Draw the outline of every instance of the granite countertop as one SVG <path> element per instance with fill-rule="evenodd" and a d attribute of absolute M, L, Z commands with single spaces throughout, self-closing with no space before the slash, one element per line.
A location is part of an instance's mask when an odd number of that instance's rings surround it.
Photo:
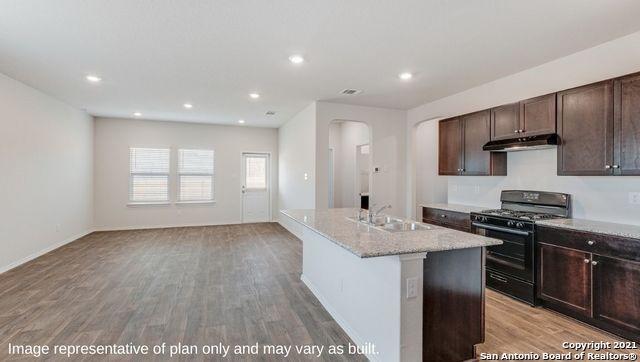
<path fill-rule="evenodd" d="M 482 207 L 466 205 L 459 204 L 439 203 L 430 203 L 428 204 L 421 204 L 420 206 L 450 211 L 464 213 L 479 212 L 485 210 L 490 209 L 490 207 Z"/>
<path fill-rule="evenodd" d="M 584 219 L 552 219 L 548 220 L 535 221 L 537 225 L 588 232 L 631 238 L 640 239 L 640 226 L 588 220 Z"/>
<path fill-rule="evenodd" d="M 362 258 L 425 252 L 431 252 L 489 246 L 503 244 L 500 240 L 432 225 L 432 230 L 397 232 L 393 233 L 377 229 L 373 227 L 347 219 L 356 215 L 357 209 L 350 209 L 306 210 L 282 210 L 281 213 L 332 241 Z"/>

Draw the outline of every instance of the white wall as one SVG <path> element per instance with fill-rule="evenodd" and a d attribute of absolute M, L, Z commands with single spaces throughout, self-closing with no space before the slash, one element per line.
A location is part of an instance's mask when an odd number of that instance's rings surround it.
<path fill-rule="evenodd" d="M 315 209 L 315 193 L 316 181 L 315 174 L 316 154 L 316 103 L 314 102 L 301 111 L 289 121 L 279 128 L 278 133 L 279 167 L 279 209 Z M 277 219 L 280 224 L 294 234 L 300 236 L 302 232 L 302 226 L 279 214 Z"/>
<path fill-rule="evenodd" d="M 369 143 L 369 127 L 364 123 L 359 122 L 337 121 L 330 123 L 329 134 L 329 147 L 334 148 L 334 207 L 337 208 L 359 206 L 359 202 L 355 202 L 359 199 L 359 189 L 356 184 L 357 180 L 356 173 L 360 172 L 356 168 L 356 146 Z"/>
<path fill-rule="evenodd" d="M 122 229 L 156 227 L 199 225 L 232 224 L 241 222 L 241 157 L 243 152 L 260 152 L 271 153 L 271 193 L 272 219 L 277 215 L 278 134 L 276 129 L 202 124 L 124 119 L 97 118 L 95 122 L 95 225 L 97 229 Z M 201 148 L 215 150 L 214 204 L 154 206 L 128 206 L 129 147 L 144 147 Z M 170 181 L 170 194 L 175 201 L 176 189 L 176 179 Z M 173 152 L 172 168 L 176 168 L 175 155 Z"/>
<path fill-rule="evenodd" d="M 640 32 L 632 34 L 524 71 L 409 110 L 407 116 L 407 132 L 411 132 L 406 150 L 408 162 L 407 177 L 407 212 L 415 212 L 415 205 L 424 202 L 437 202 L 448 196 L 450 202 L 455 202 L 485 206 L 495 206 L 498 200 L 497 191 L 504 187 L 514 187 L 546 189 L 552 191 L 567 191 L 574 195 L 574 217 L 584 217 L 599 220 L 640 224 L 640 208 L 636 205 L 629 205 L 627 191 L 640 191 L 640 186 L 633 190 L 640 182 L 640 177 L 576 177 L 556 176 L 553 151 L 510 153 L 508 157 L 508 177 L 446 177 L 449 190 L 439 189 L 443 179 L 434 172 L 424 172 L 420 170 L 418 153 L 437 155 L 437 129 L 435 120 L 483 109 L 630 73 L 640 71 Z M 418 124 L 424 121 L 434 123 L 418 138 Z M 432 186 L 441 191 L 434 193 L 420 193 L 420 189 L 428 188 Z M 433 159 L 426 166 L 434 168 Z M 530 164 L 536 167 L 522 167 Z"/>
<path fill-rule="evenodd" d="M 379 205 L 390 204 L 394 207 L 388 212 L 402 217 L 405 213 L 405 164 L 406 130 L 404 126 L 406 119 L 406 111 L 372 107 L 357 106 L 326 102 L 317 102 L 316 131 L 316 207 L 320 209 L 328 207 L 328 162 L 329 126 L 332 121 L 339 120 L 364 122 L 370 129 L 371 168 L 380 167 L 381 172 L 372 174 L 371 180 L 370 201 Z"/>
<path fill-rule="evenodd" d="M 0 74 L 0 273 L 88 233 L 92 227 L 92 192 L 93 122 L 90 116 L 42 93 L 10 78 Z"/>

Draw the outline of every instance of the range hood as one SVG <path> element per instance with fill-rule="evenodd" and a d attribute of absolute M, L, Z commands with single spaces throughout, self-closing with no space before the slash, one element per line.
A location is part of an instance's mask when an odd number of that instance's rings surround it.
<path fill-rule="evenodd" d="M 483 150 L 487 151 L 498 152 L 523 151 L 528 150 L 552 148 L 558 145 L 558 135 L 554 133 L 546 134 L 533 136 L 491 141 L 487 143 L 483 146 Z"/>

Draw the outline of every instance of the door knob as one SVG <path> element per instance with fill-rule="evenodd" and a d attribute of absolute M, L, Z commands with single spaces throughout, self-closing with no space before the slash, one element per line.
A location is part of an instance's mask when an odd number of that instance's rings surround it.
<path fill-rule="evenodd" d="M 610 169 L 611 167 L 611 165 L 605 165 L 605 169 Z"/>
<path fill-rule="evenodd" d="M 584 263 L 587 264 L 590 262 L 590 259 L 584 259 Z"/>
<path fill-rule="evenodd" d="M 590 263 L 594 266 L 595 266 L 599 263 L 597 261 L 593 261 Z"/>
<path fill-rule="evenodd" d="M 595 244 L 595 241 L 591 240 L 589 240 L 588 239 L 587 244 L 591 246 Z"/>

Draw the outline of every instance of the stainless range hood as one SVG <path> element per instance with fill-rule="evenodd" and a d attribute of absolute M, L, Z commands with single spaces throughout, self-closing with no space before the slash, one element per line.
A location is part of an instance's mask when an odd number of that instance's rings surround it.
<path fill-rule="evenodd" d="M 503 152 L 520 151 L 552 148 L 558 145 L 558 135 L 554 133 L 548 134 L 533 136 L 491 141 L 487 143 L 483 146 L 483 150 L 495 152 Z"/>

